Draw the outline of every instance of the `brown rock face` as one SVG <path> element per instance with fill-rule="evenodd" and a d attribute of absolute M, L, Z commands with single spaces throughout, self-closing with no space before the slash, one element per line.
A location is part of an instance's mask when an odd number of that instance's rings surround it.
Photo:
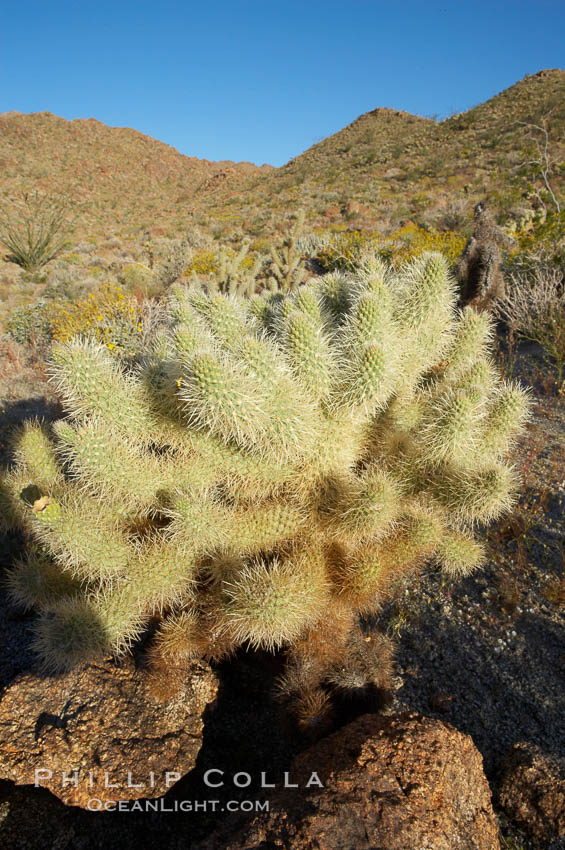
<path fill-rule="evenodd" d="M 270 801 L 270 812 L 260 814 L 231 838 L 218 834 L 213 835 L 198 849 L 257 850 L 268 847 L 289 850 L 464 850 L 497 850 L 500 845 L 487 782 L 482 769 L 482 759 L 470 737 L 437 720 L 407 713 L 391 717 L 364 716 L 324 739 L 298 757 L 290 773 L 291 781 L 300 785 L 298 789 L 279 792 Z M 312 783 L 312 772 L 320 778 L 323 789 Z"/>
<path fill-rule="evenodd" d="M 515 821 L 535 840 L 544 846 L 557 838 L 565 835 L 565 759 L 560 760 L 549 758 L 533 745 L 525 742 L 520 742 L 513 747 L 503 765 L 498 795 L 498 800 L 511 819 Z"/>
<path fill-rule="evenodd" d="M 204 709 L 215 697 L 218 683 L 210 668 L 203 664 L 193 664 L 179 692 L 167 702 L 158 702 L 148 690 L 146 673 L 135 669 L 134 661 L 129 658 L 118 666 L 109 662 L 60 676 L 43 678 L 27 673 L 18 676 L 6 689 L 0 700 L 0 777 L 21 784 L 37 784 L 48 789 L 65 803 L 86 807 L 89 800 L 122 800 L 160 796 L 184 774 L 192 769 L 201 745 Z"/>

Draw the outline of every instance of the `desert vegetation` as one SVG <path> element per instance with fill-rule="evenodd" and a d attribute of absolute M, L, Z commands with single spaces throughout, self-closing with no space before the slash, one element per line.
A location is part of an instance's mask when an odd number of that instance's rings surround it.
<path fill-rule="evenodd" d="M 442 122 L 376 109 L 280 169 L 194 162 L 132 131 L 108 129 L 97 122 L 71 122 L 78 140 L 90 139 L 93 162 L 112 137 L 120 143 L 113 172 L 93 172 L 64 121 L 49 115 L 0 117 L 4 163 L 4 225 L 0 224 L 0 518 L 17 558 L 5 568 L 4 586 L 13 609 L 29 620 L 35 656 L 47 675 L 65 673 L 96 659 L 140 653 L 155 697 L 168 700 L 196 658 L 218 667 L 244 655 L 275 658 L 275 698 L 302 733 L 316 737 L 330 729 L 338 706 L 387 692 L 393 684 L 395 646 L 406 648 L 410 633 L 427 636 L 440 603 L 476 645 L 487 635 L 488 664 L 513 645 L 522 614 L 550 618 L 563 607 L 562 500 L 559 443 L 562 438 L 564 336 L 563 71 L 532 76 L 473 110 Z M 486 197 L 499 238 L 496 260 L 501 295 L 482 310 L 463 306 L 456 279 L 474 235 L 473 211 Z M 57 173 L 31 147 L 24 167 L 13 152 L 26 144 L 26 117 L 44 148 L 62 151 Z M 427 708 L 448 713 L 452 695 L 433 692 Z M 421 692 L 429 672 L 422 654 Z"/>
<path fill-rule="evenodd" d="M 376 256 L 367 258 L 353 277 L 334 271 L 292 291 L 245 298 L 176 285 L 169 291 L 166 317 L 136 366 L 127 368 L 111 356 L 112 342 L 74 339 L 51 347 L 50 372 L 69 415 L 50 429 L 38 422 L 25 424 L 15 444 L 16 465 L 2 482 L 3 516 L 36 542 L 31 554 L 9 574 L 12 600 L 42 611 L 36 629 L 36 648 L 48 670 L 62 670 L 129 647 L 153 615 L 163 619 L 152 652 L 161 661 L 199 656 L 218 660 L 243 643 L 263 649 L 290 648 L 290 663 L 280 691 L 299 700 L 302 722 L 315 722 L 329 702 L 321 684 L 345 687 L 386 686 L 391 650 L 383 635 L 366 645 L 359 632 L 358 614 L 376 612 L 392 584 L 433 556 L 455 578 L 480 565 L 483 549 L 472 533 L 475 523 L 492 521 L 511 506 L 518 479 L 504 456 L 528 413 L 527 392 L 499 378 L 489 358 L 493 324 L 487 314 L 454 312 L 457 294 L 445 257 L 427 252 L 394 275 Z"/>
<path fill-rule="evenodd" d="M 0 243 L 8 252 L 4 259 L 19 266 L 27 272 L 36 272 L 60 254 L 69 245 L 65 233 L 66 228 L 65 203 L 64 199 L 53 199 L 47 195 L 40 196 L 37 192 L 32 195 L 26 192 L 19 201 L 8 210 L 4 209 L 0 221 Z"/>
<path fill-rule="evenodd" d="M 561 389 L 563 382 L 563 368 L 565 361 L 565 292 L 563 271 L 557 267 L 549 267 L 538 264 L 530 273 L 514 274 L 511 278 L 510 290 L 507 296 L 496 304 L 496 313 L 506 323 L 509 333 L 538 344 L 542 350 L 548 366 L 555 369 L 557 386 Z"/>

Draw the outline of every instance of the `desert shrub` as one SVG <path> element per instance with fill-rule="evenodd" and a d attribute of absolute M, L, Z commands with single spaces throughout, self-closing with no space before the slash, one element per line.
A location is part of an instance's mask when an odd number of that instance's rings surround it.
<path fill-rule="evenodd" d="M 43 347 L 50 344 L 52 337 L 52 305 L 43 300 L 41 300 L 32 305 L 27 305 L 16 308 L 7 318 L 5 325 L 7 335 L 16 342 L 22 345 L 36 345 Z"/>
<path fill-rule="evenodd" d="M 53 301 L 71 301 L 84 295 L 90 290 L 99 286 L 97 280 L 93 277 L 86 275 L 84 269 L 68 264 L 62 261 L 57 261 L 49 271 L 46 278 L 45 287 L 42 291 L 42 298 Z"/>
<path fill-rule="evenodd" d="M 197 226 L 193 224 L 185 231 L 184 238 L 189 247 L 200 250 L 211 242 L 211 237 Z"/>
<path fill-rule="evenodd" d="M 125 265 L 121 271 L 117 275 L 117 279 L 125 292 L 135 296 L 140 301 L 160 296 L 163 290 L 162 279 L 150 268 L 142 263 L 135 262 Z"/>
<path fill-rule="evenodd" d="M 535 277 L 540 264 L 565 269 L 565 211 L 560 213 L 542 208 L 537 210 L 529 210 L 523 211 L 522 215 L 508 226 L 508 231 L 515 241 L 514 249 L 509 251 L 506 258 L 506 269 L 511 274 L 525 274 Z"/>
<path fill-rule="evenodd" d="M 154 282 L 154 276 L 152 272 L 148 267 L 141 263 L 131 263 L 124 266 L 121 276 L 121 281 L 126 289 L 137 291 L 145 295 L 153 288 Z"/>
<path fill-rule="evenodd" d="M 354 278 L 333 272 L 291 293 L 240 298 L 175 285 L 169 293 L 168 315 L 142 365 L 127 372 L 99 341 L 55 343 L 49 368 L 69 415 L 50 430 L 40 423 L 28 422 L 15 438 L 15 466 L 1 480 L 0 495 L 6 524 L 24 528 L 42 549 L 10 572 L 9 589 L 14 602 L 39 608 L 34 647 L 48 670 L 65 670 L 112 652 L 125 652 L 155 615 L 162 620 L 151 651 L 156 662 L 183 664 L 192 657 L 223 658 L 241 645 L 267 649 L 288 648 L 288 666 L 278 685 L 282 698 L 293 701 L 304 727 L 328 710 L 328 691 L 386 686 L 391 659 L 390 643 L 382 636 L 366 642 L 359 629 L 359 614 L 375 612 L 398 582 L 408 582 L 431 557 L 453 578 L 470 573 L 484 557 L 473 527 L 498 517 L 513 501 L 518 479 L 506 454 L 527 413 L 527 393 L 499 377 L 489 357 L 492 329 L 489 315 L 455 310 L 456 292 L 444 257 L 429 252 L 394 275 L 374 256 Z"/>
<path fill-rule="evenodd" d="M 79 254 L 91 254 L 96 248 L 96 240 L 92 241 L 83 241 L 79 243 L 74 246 L 74 251 Z"/>
<path fill-rule="evenodd" d="M 30 410 L 43 408 L 42 402 L 46 394 L 46 390 L 43 369 L 45 358 L 46 345 L 41 342 L 21 345 L 5 334 L 0 334 L 0 390 L 2 401 L 0 408 L 0 415 L 3 421 L 2 450 L 5 454 L 6 448 L 5 436 L 8 421 L 15 421 L 17 415 L 5 416 L 9 411 L 9 402 L 15 402 L 20 407 L 22 398 L 27 398 L 26 407 Z"/>
<path fill-rule="evenodd" d="M 0 218 L 0 242 L 9 252 L 4 259 L 17 264 L 26 271 L 34 273 L 61 253 L 69 245 L 66 233 L 66 206 L 64 201 L 40 196 L 36 193 L 32 195 L 26 192 L 20 202 L 15 203 L 11 209 L 4 209 Z"/>
<path fill-rule="evenodd" d="M 49 293 L 51 297 L 16 309 L 9 316 L 6 323 L 6 333 L 19 344 L 48 346 L 52 341 L 65 342 L 77 336 L 103 343 L 117 355 L 133 356 L 140 348 L 141 314 L 137 301 L 116 284 L 106 283 L 92 291 L 73 300 L 55 299 L 56 291 Z"/>
<path fill-rule="evenodd" d="M 136 327 L 136 344 L 135 349 L 138 353 L 138 357 L 143 356 L 143 353 L 151 349 L 154 338 L 158 334 L 166 327 L 168 315 L 166 303 L 162 300 L 157 298 L 151 299 L 144 299 L 139 306 L 139 310 Z"/>
<path fill-rule="evenodd" d="M 449 230 L 441 231 L 419 227 L 415 225 L 408 225 L 391 233 L 385 237 L 384 243 L 380 249 L 381 256 L 397 264 L 410 260 L 428 251 L 438 251 L 446 257 L 451 265 L 455 264 L 465 246 L 466 239 L 462 234 Z"/>
<path fill-rule="evenodd" d="M 261 236 L 256 238 L 251 241 L 250 247 L 250 251 L 262 255 L 269 254 L 271 246 L 271 240 L 265 236 Z"/>
<path fill-rule="evenodd" d="M 459 232 L 466 226 L 469 218 L 468 212 L 469 202 L 465 199 L 460 198 L 450 201 L 446 208 L 437 219 L 437 223 L 442 231 L 450 231 Z"/>
<path fill-rule="evenodd" d="M 217 271 L 216 258 L 215 252 L 209 249 L 203 249 L 194 255 L 184 270 L 184 276 L 190 276 L 193 272 L 197 275 L 208 275 Z"/>
<path fill-rule="evenodd" d="M 90 259 L 89 267 L 89 271 L 92 272 L 99 269 L 102 270 L 106 270 L 111 265 L 111 261 L 103 257 L 95 256 Z"/>
<path fill-rule="evenodd" d="M 135 354 L 139 347 L 138 337 L 141 330 L 139 319 L 139 309 L 136 299 L 126 294 L 120 286 L 107 282 L 93 292 L 71 303 L 54 305 L 50 313 L 53 341 L 64 342 L 78 336 L 102 343 L 116 353 L 127 355 Z"/>
<path fill-rule="evenodd" d="M 379 235 L 374 233 L 366 233 L 356 230 L 333 234 L 328 243 L 324 244 L 316 255 L 316 259 L 320 267 L 327 272 L 338 270 L 350 271 L 354 270 L 358 263 L 361 255 L 366 252 L 373 252 L 377 249 Z"/>
<path fill-rule="evenodd" d="M 533 273 L 512 274 L 507 296 L 496 304 L 495 311 L 496 315 L 503 320 L 513 332 L 525 339 L 538 343 L 541 347 L 548 363 L 556 368 L 558 388 L 562 386 L 565 360 L 565 292 L 563 271 L 555 267 L 538 264 Z"/>
<path fill-rule="evenodd" d="M 465 237 L 458 233 L 423 228 L 410 224 L 385 235 L 377 232 L 349 231 L 333 235 L 329 243 L 323 247 L 316 256 L 317 262 L 326 271 L 339 270 L 350 271 L 355 269 L 365 254 L 370 255 L 376 252 L 382 259 L 398 267 L 404 262 L 409 261 L 428 251 L 439 251 L 448 259 L 451 265 L 455 264 L 465 245 Z"/>
<path fill-rule="evenodd" d="M 110 251 L 114 251 L 122 248 L 122 241 L 120 237 L 116 236 L 106 238 L 101 244 L 100 247 L 103 249 Z"/>

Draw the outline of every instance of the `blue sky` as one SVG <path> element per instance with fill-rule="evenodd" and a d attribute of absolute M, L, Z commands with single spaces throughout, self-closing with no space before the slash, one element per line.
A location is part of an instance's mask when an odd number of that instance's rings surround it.
<path fill-rule="evenodd" d="M 0 111 L 48 111 L 69 119 L 94 117 L 111 126 L 129 126 L 172 145 L 183 153 L 213 160 L 230 159 L 280 165 L 376 106 L 389 106 L 418 114 L 443 116 L 468 109 L 541 68 L 565 67 L 565 3 L 561 0 L 472 0 L 468 2 L 337 0 L 230 0 L 113 0 L 6 0 L 0 13 Z"/>

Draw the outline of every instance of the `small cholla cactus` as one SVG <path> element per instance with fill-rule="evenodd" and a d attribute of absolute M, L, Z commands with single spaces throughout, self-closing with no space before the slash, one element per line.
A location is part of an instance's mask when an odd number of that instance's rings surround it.
<path fill-rule="evenodd" d="M 192 253 L 192 249 L 187 238 L 175 240 L 169 253 L 158 266 L 155 270 L 153 274 L 156 286 L 160 289 L 165 289 L 179 279 L 190 260 Z M 151 248 L 149 255 L 150 268 L 153 268 L 154 262 L 154 256 Z"/>
<path fill-rule="evenodd" d="M 251 296 L 256 290 L 257 284 L 256 279 L 261 266 L 261 258 L 257 256 L 251 265 L 244 265 L 251 243 L 246 238 L 237 254 L 231 254 L 224 247 L 220 247 L 217 263 L 217 271 L 211 273 L 205 284 L 206 291 L 211 295 L 219 293 L 230 295 Z M 196 286 L 199 282 L 194 275 Z"/>
<path fill-rule="evenodd" d="M 278 687 L 283 699 L 293 700 L 302 729 L 323 728 L 331 712 L 330 692 L 385 687 L 391 664 L 391 645 L 379 634 L 367 639 L 359 629 L 359 614 L 373 614 L 394 585 L 433 558 L 454 578 L 479 566 L 484 554 L 472 531 L 477 524 L 496 518 L 511 505 L 518 478 L 506 455 L 528 412 L 526 391 L 499 378 L 489 356 L 493 324 L 487 314 L 455 310 L 456 292 L 441 254 L 424 254 L 394 276 L 376 259 L 366 262 L 356 278 L 333 272 L 287 295 L 270 293 L 248 299 L 174 285 L 170 291 L 168 329 L 155 337 L 151 352 L 136 370 L 127 372 L 98 344 L 78 340 L 53 347 L 51 374 L 68 415 L 51 428 L 37 422 L 26 423 L 18 435 L 14 468 L 3 479 L 0 492 L 6 524 L 25 529 L 33 543 L 28 559 L 15 564 L 8 581 L 14 603 L 39 609 L 34 645 L 48 670 L 64 670 L 108 653 L 126 651 L 155 617 L 161 620 L 150 652 L 154 663 L 182 663 L 195 657 L 220 659 L 242 645 L 269 650 L 286 647 L 289 661 Z"/>
<path fill-rule="evenodd" d="M 271 246 L 270 250 L 271 258 L 271 265 L 269 270 L 268 287 L 272 293 L 279 292 L 286 294 L 296 289 L 303 282 L 306 275 L 306 271 L 302 257 L 297 248 L 297 242 L 302 233 L 305 217 L 305 211 L 301 210 L 294 225 L 290 230 L 280 247 Z"/>

